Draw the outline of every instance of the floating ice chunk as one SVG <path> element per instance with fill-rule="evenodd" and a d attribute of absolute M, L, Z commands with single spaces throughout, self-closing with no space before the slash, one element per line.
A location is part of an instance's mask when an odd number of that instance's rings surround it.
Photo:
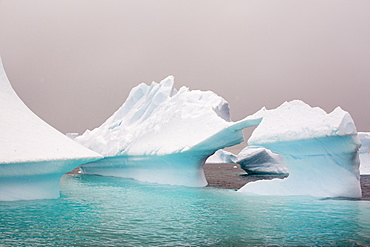
<path fill-rule="evenodd" d="M 257 146 L 248 146 L 242 150 L 237 156 L 235 163 L 241 164 L 239 166 L 249 174 L 287 174 L 289 173 L 283 159 L 280 155 L 274 153 L 267 149 L 263 147 Z"/>
<path fill-rule="evenodd" d="M 350 115 L 338 107 L 332 113 L 328 114 L 320 108 L 312 108 L 301 101 L 290 101 L 273 110 L 263 109 L 254 115 L 263 117 L 261 124 L 256 128 L 248 142 L 251 145 L 263 146 L 282 156 L 289 170 L 289 177 L 283 180 L 259 181 L 247 184 L 238 191 L 245 193 L 264 195 L 309 195 L 319 197 L 342 197 L 361 198 L 358 151 L 360 144 L 354 123 Z"/>
<path fill-rule="evenodd" d="M 218 150 L 212 155 L 207 159 L 205 163 L 213 163 L 217 164 L 228 163 L 234 163 L 234 161 L 236 157 L 237 156 L 232 153 L 221 149 L 219 150 Z"/>
<path fill-rule="evenodd" d="M 0 152 L 0 201 L 7 201 L 32 199 L 59 198 L 59 179 L 63 174 L 72 170 L 80 164 L 96 160 L 103 157 L 102 156 L 74 142 L 36 116 L 22 101 L 13 90 L 3 68 L 0 58 L 0 141 L 1 145 Z"/>
<path fill-rule="evenodd" d="M 370 157 L 369 153 L 370 147 L 370 133 L 366 132 L 359 132 L 358 134 L 360 142 L 361 142 L 361 147 L 359 151 L 360 165 L 360 174 L 370 174 Z"/>
<path fill-rule="evenodd" d="M 75 138 L 77 142 L 105 156 L 103 160 L 83 165 L 80 169 L 86 174 L 96 174 L 110 176 L 128 177 L 143 181 L 154 182 L 168 184 L 194 186 L 203 186 L 207 184 L 203 171 L 203 166 L 206 159 L 217 150 L 229 146 L 235 145 L 243 141 L 242 128 L 258 125 L 262 118 L 253 116 L 237 122 L 231 122 L 230 117 L 228 103 L 222 98 L 210 91 L 204 92 L 196 90 L 191 91 L 184 86 L 177 91 L 174 87 L 174 78 L 170 76 L 159 83 L 154 82 L 150 85 L 141 84 L 132 89 L 125 103 L 109 118 L 99 127 L 91 131 L 87 131 L 82 135 Z"/>

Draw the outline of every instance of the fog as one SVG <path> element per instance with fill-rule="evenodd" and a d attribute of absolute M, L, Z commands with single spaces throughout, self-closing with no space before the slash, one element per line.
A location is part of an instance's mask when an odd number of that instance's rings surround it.
<path fill-rule="evenodd" d="M 258 0 L 254 1 L 208 0 L 144 0 L 117 1 L 81 0 L 68 1 L 54 0 L 0 0 L 0 53 L 8 76 L 16 92 L 32 110 L 51 125 L 63 132 L 81 132 L 99 126 L 124 102 L 131 88 L 142 82 L 159 81 L 169 75 L 174 75 L 177 88 L 185 85 L 192 89 L 211 90 L 229 101 L 233 120 L 238 120 L 264 107 L 275 108 L 285 101 L 300 99 L 313 106 L 318 106 L 329 112 L 338 106 L 349 112 L 355 121 L 358 131 L 370 131 L 370 1 L 337 1 L 331 0 L 309 1 L 286 0 L 276 1 Z"/>

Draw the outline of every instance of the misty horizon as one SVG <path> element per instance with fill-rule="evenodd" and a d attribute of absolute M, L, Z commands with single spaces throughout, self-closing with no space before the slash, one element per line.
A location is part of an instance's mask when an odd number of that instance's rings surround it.
<path fill-rule="evenodd" d="M 174 75 L 176 88 L 187 85 L 190 89 L 211 90 L 229 101 L 233 121 L 239 120 L 257 111 L 264 106 L 272 110 L 284 102 L 299 99 L 312 106 L 318 106 L 328 112 L 339 106 L 350 113 L 359 131 L 370 131 L 370 114 L 368 114 L 370 85 L 370 17 L 368 13 L 370 2 L 360 1 L 314 1 L 309 3 L 293 1 L 175 1 L 56 1 L 20 1 L 0 0 L 0 53 L 6 71 L 13 88 L 30 109 L 47 122 L 62 132 L 82 132 L 99 126 L 122 105 L 131 89 L 143 81 L 148 84 L 154 81 L 159 82 L 169 75 Z"/>

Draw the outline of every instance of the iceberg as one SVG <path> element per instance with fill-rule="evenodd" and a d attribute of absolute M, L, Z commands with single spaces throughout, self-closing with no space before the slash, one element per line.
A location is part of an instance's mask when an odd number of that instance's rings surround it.
<path fill-rule="evenodd" d="M 238 163 L 242 169 L 246 171 L 249 174 L 267 175 L 276 174 L 280 175 L 281 174 L 287 175 L 289 172 L 285 164 L 283 159 L 280 155 L 276 154 L 265 148 L 260 146 L 247 146 L 238 154 L 235 160 L 235 163 Z"/>
<path fill-rule="evenodd" d="M 317 107 L 313 108 L 301 101 L 286 102 L 276 109 L 270 110 L 262 109 L 253 115 L 263 117 L 261 123 L 254 131 L 248 141 L 249 145 L 262 146 L 282 156 L 289 170 L 289 177 L 283 180 L 277 179 L 266 181 L 258 181 L 246 184 L 238 192 L 261 195 L 306 195 L 325 198 L 343 197 L 348 198 L 361 198 L 361 194 L 358 151 L 360 143 L 354 123 L 350 115 L 339 107 L 329 114 Z"/>
<path fill-rule="evenodd" d="M 17 95 L 13 89 L 7 77 L 0 58 L 0 141 L 1 145 L 0 154 L 0 201 L 30 200 L 33 199 L 50 199 L 59 197 L 59 181 L 62 175 L 72 170 L 80 164 L 96 160 L 102 158 L 102 156 L 76 143 L 43 121 L 28 108 Z"/>
<path fill-rule="evenodd" d="M 244 140 L 242 129 L 251 126 L 255 126 L 260 123 L 261 117 L 251 116 L 237 122 L 231 122 L 228 103 L 221 97 L 210 91 L 190 90 L 183 86 L 177 91 L 174 86 L 174 77 L 170 76 L 158 83 L 154 82 L 150 85 L 142 83 L 132 89 L 127 99 L 119 109 L 99 127 L 92 130 L 88 130 L 80 136 L 74 137 L 75 141 L 92 150 L 103 155 L 104 159 L 79 166 L 82 173 L 131 178 L 141 181 L 175 185 L 182 185 L 196 187 L 201 187 L 207 185 L 203 170 L 204 161 L 217 150 L 229 146 L 236 145 Z"/>
<path fill-rule="evenodd" d="M 358 136 L 361 143 L 361 147 L 359 151 L 360 165 L 360 174 L 366 175 L 370 174 L 370 157 L 369 153 L 370 147 L 370 133 L 368 132 L 358 132 Z"/>
<path fill-rule="evenodd" d="M 233 154 L 233 153 L 220 149 L 221 150 L 217 150 L 214 154 L 207 158 L 207 159 L 205 163 L 224 164 L 222 163 L 234 163 L 235 159 L 236 159 L 236 155 Z"/>

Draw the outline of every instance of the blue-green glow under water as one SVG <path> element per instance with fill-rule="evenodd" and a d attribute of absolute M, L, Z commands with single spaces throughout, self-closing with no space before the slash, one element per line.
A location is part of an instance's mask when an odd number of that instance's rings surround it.
<path fill-rule="evenodd" d="M 61 199 L 9 202 L 0 202 L 0 246 L 163 246 L 215 246 L 277 245 L 281 246 L 314 245 L 370 245 L 370 201 L 324 200 L 308 197 L 276 197 L 246 196 L 231 190 L 224 190 L 212 188 L 191 188 L 180 186 L 171 186 L 143 183 L 128 179 L 108 177 L 75 175 L 65 175 L 61 181 Z"/>

